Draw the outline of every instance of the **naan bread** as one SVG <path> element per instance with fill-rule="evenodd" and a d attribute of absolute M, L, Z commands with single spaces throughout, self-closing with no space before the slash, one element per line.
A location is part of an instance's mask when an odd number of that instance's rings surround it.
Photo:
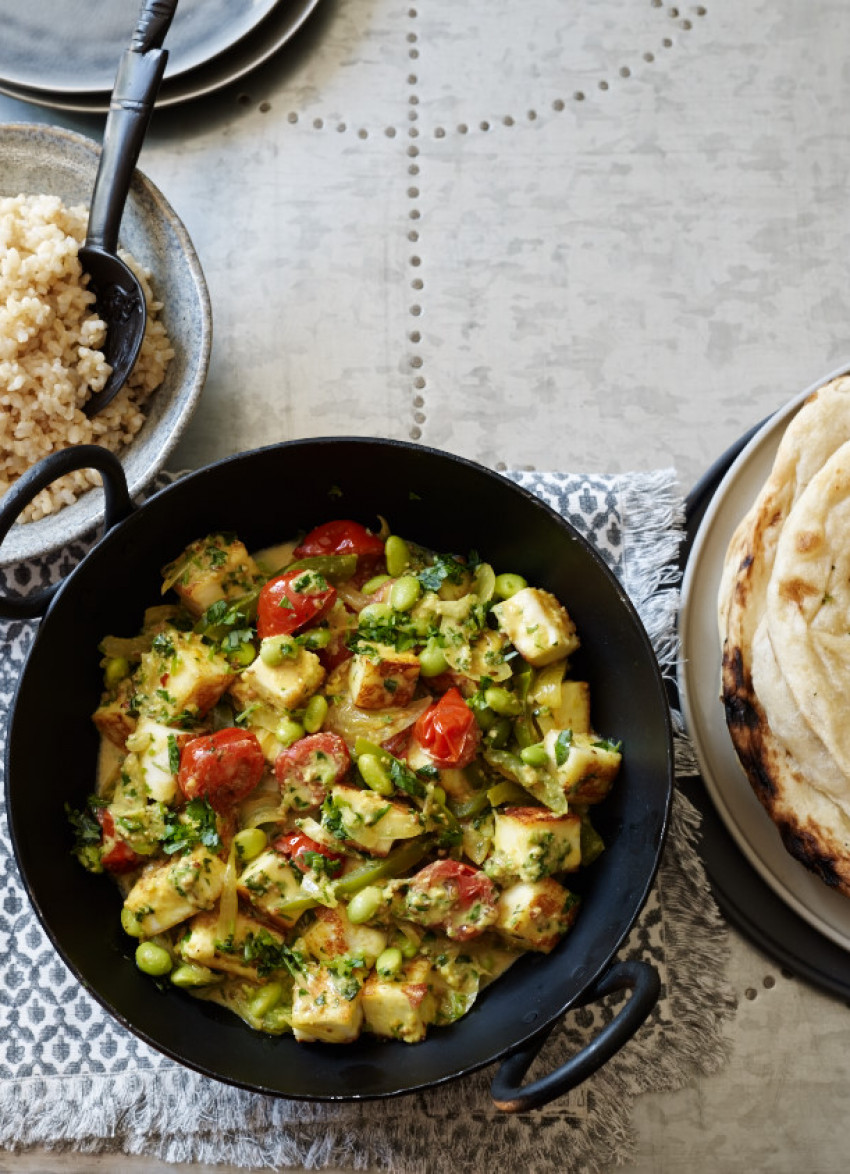
<path fill-rule="evenodd" d="M 797 692 L 783 672 L 765 613 L 784 529 L 807 489 L 836 451 L 850 440 L 850 377 L 841 377 L 813 394 L 793 419 L 781 441 L 770 476 L 730 542 L 722 574 L 718 603 L 718 619 L 723 649 L 722 694 L 728 728 L 737 754 L 756 794 L 777 825 L 786 848 L 827 883 L 850 895 L 850 772 L 845 773 L 834 755 L 834 746 L 797 706 Z M 794 557 L 782 555 L 784 569 Z"/>

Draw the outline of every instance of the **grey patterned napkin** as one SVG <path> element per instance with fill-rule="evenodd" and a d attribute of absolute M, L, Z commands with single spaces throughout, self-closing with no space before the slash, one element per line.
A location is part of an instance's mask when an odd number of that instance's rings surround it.
<path fill-rule="evenodd" d="M 36 1145 L 151 1155 L 169 1161 L 225 1162 L 246 1167 L 367 1168 L 447 1174 L 492 1168 L 599 1171 L 628 1156 L 632 1143 L 629 1121 L 633 1098 L 642 1091 L 678 1088 L 694 1074 L 715 1071 L 725 1060 L 723 1025 L 735 1005 L 725 982 L 726 936 L 693 845 L 699 815 L 677 792 L 669 836 L 657 883 L 620 956 L 651 959 L 662 977 L 662 996 L 645 1025 L 622 1051 L 579 1088 L 538 1112 L 508 1116 L 495 1111 L 489 1093 L 492 1069 L 440 1088 L 389 1101 L 347 1105 L 306 1104 L 250 1094 L 199 1076 L 150 1049 L 114 1022 L 74 979 L 50 946 L 29 904 L 11 852 L 4 808 L 0 827 L 0 1147 L 19 1148 Z M 648 473 L 605 477 L 530 473 L 506 474 L 547 501 L 595 543 L 634 601 L 666 674 L 675 670 L 678 562 L 682 509 L 673 470 Z M 552 1034 L 528 1079 L 552 1069 L 594 1036 L 613 1011 L 605 1005 L 572 1012 Z M 7 711 L 36 626 L 31 622 L 0 623 L 0 744 L 5 744 Z M 28 590 L 65 575 L 86 551 L 83 544 L 41 563 L 17 567 L 0 587 Z M 679 731 L 677 750 L 687 766 L 687 743 Z"/>

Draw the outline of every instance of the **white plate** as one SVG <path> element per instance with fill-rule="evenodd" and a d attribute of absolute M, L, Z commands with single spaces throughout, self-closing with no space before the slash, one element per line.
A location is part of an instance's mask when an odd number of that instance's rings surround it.
<path fill-rule="evenodd" d="M 174 75 L 169 67 L 156 100 L 157 108 L 169 106 L 207 95 L 241 78 L 266 61 L 294 36 L 316 7 L 320 0 L 284 0 L 273 7 L 264 20 L 225 51 L 205 63 Z M 75 92 L 65 92 L 28 86 L 0 75 L 0 92 L 20 100 L 60 110 L 82 113 L 101 113 L 108 110 L 112 81 L 107 89 L 92 88 Z M 173 29 L 166 40 L 166 48 L 170 48 Z M 115 59 L 116 68 L 120 50 Z"/>
<path fill-rule="evenodd" d="M 723 822 L 748 861 L 780 898 L 808 923 L 841 947 L 850 950 L 850 900 L 829 889 L 785 850 L 776 827 L 758 801 L 740 765 L 727 729 L 720 694 L 721 654 L 717 620 L 717 596 L 726 549 L 737 524 L 751 506 L 771 470 L 778 445 L 788 423 L 809 395 L 831 379 L 849 372 L 846 365 L 801 393 L 765 424 L 732 465 L 705 512 L 691 552 L 683 582 L 680 621 L 681 657 L 678 676 L 680 696 L 687 728 L 693 743 L 703 780 Z"/>

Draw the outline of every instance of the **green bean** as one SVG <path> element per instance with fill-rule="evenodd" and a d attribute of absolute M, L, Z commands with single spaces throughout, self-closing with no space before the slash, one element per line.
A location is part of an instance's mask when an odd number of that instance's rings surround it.
<path fill-rule="evenodd" d="M 403 962 L 402 951 L 396 947 L 389 947 L 380 954 L 376 962 L 376 970 L 379 976 L 386 978 L 391 978 L 396 976 L 401 969 Z"/>
<path fill-rule="evenodd" d="M 385 554 L 388 574 L 395 578 L 401 576 L 408 566 L 410 557 L 407 543 L 400 537 L 396 535 L 390 535 L 387 539 L 385 545 Z"/>
<path fill-rule="evenodd" d="M 393 794 L 394 788 L 392 781 L 377 756 L 370 753 L 360 754 L 357 761 L 358 769 L 364 781 L 370 789 L 381 795 L 388 796 Z"/>
<path fill-rule="evenodd" d="M 355 924 L 362 924 L 373 918 L 383 904 L 383 897 L 382 890 L 377 886 L 371 885 L 362 889 L 353 895 L 347 907 L 348 920 Z"/>
<path fill-rule="evenodd" d="M 260 828 L 244 828 L 235 835 L 233 842 L 235 846 L 237 858 L 243 862 L 247 862 L 259 856 L 266 847 L 268 840 L 266 833 Z"/>
<path fill-rule="evenodd" d="M 507 780 L 497 784 L 488 791 L 488 798 L 492 806 L 496 807 L 506 803 L 524 805 L 532 804 L 532 797 L 522 786 L 516 783 Z"/>
<path fill-rule="evenodd" d="M 448 669 L 448 662 L 442 648 L 435 641 L 430 640 L 419 654 L 420 670 L 422 676 L 428 678 L 440 675 Z"/>
<path fill-rule="evenodd" d="M 171 982 L 178 987 L 187 988 L 209 985 L 220 980 L 220 976 L 206 967 L 195 964 L 182 964 L 171 972 Z"/>
<path fill-rule="evenodd" d="M 249 1004 L 249 1012 L 257 1019 L 263 1019 L 279 1002 L 283 993 L 282 985 L 278 982 L 271 982 L 266 984 L 254 995 Z"/>
<path fill-rule="evenodd" d="M 487 706 L 500 716 L 515 717 L 523 712 L 523 701 L 505 688 L 500 686 L 491 686 L 485 690 L 484 699 Z"/>
<path fill-rule="evenodd" d="M 392 576 L 385 574 L 379 574 L 370 579 L 362 585 L 361 592 L 365 595 L 369 595 L 378 591 L 380 587 L 391 581 Z"/>
<path fill-rule="evenodd" d="M 527 581 L 520 575 L 512 573 L 503 573 L 495 577 L 494 593 L 502 599 L 507 599 L 511 597 L 528 586 Z"/>
<path fill-rule="evenodd" d="M 284 569 L 288 572 L 298 570 L 312 570 L 321 574 L 332 583 L 350 579 L 357 569 L 357 555 L 349 555 L 323 555 L 306 557 L 290 564 Z"/>
<path fill-rule="evenodd" d="M 354 752 L 354 756 L 357 760 L 362 755 L 368 754 L 376 757 L 383 766 L 388 767 L 392 761 L 392 755 L 386 750 L 378 744 L 361 737 L 357 737 L 355 741 Z"/>
<path fill-rule="evenodd" d="M 476 794 L 466 801 L 462 803 L 450 803 L 450 809 L 458 820 L 463 820 L 472 818 L 483 813 L 491 804 L 486 791 L 481 791 Z"/>
<path fill-rule="evenodd" d="M 485 737 L 488 745 L 497 748 L 504 748 L 510 740 L 513 730 L 513 723 L 507 718 L 497 718 L 485 732 Z"/>
<path fill-rule="evenodd" d="M 109 689 L 113 689 L 117 687 L 119 683 L 129 675 L 130 671 L 129 661 L 126 657 L 120 656 L 110 658 L 106 664 L 104 674 L 104 680 L 105 686 Z"/>
<path fill-rule="evenodd" d="M 539 742 L 523 747 L 520 751 L 520 757 L 525 763 L 534 767 L 540 767 L 545 765 L 549 760 L 549 756 L 543 743 Z"/>
<path fill-rule="evenodd" d="M 325 697 L 320 694 L 316 694 L 309 700 L 304 713 L 303 724 L 307 733 L 313 734 L 320 731 L 328 713 L 328 703 Z"/>
<path fill-rule="evenodd" d="M 140 943 L 135 952 L 135 961 L 139 970 L 148 975 L 158 977 L 168 974 L 172 968 L 172 960 L 168 950 L 150 941 L 145 941 Z"/>
<path fill-rule="evenodd" d="M 289 718 L 283 718 L 275 730 L 275 735 L 280 742 L 286 747 L 290 746 L 296 741 L 303 737 L 305 733 L 305 728 L 301 723 Z"/>
<path fill-rule="evenodd" d="M 420 861 L 433 845 L 433 838 L 424 836 L 412 840 L 393 850 L 385 858 L 376 858 L 351 871 L 333 885 L 334 896 L 347 898 L 369 885 L 401 875 Z"/>
<path fill-rule="evenodd" d="M 421 596 L 421 586 L 417 578 L 412 575 L 404 575 L 397 579 L 390 590 L 389 601 L 392 608 L 397 611 L 405 612 L 411 610 Z"/>

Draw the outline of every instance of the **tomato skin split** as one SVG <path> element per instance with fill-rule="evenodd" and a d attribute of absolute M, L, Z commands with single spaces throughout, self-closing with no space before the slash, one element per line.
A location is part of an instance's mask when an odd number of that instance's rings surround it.
<path fill-rule="evenodd" d="M 354 554 L 358 556 L 377 557 L 384 555 L 384 543 L 381 538 L 373 534 L 359 523 L 349 520 L 342 519 L 322 524 L 308 533 L 300 544 L 293 552 L 294 558 L 301 558 L 335 554 Z"/>
<path fill-rule="evenodd" d="M 309 788 L 317 804 L 321 803 L 330 787 L 344 778 L 350 767 L 350 756 L 348 748 L 342 737 L 332 732 L 320 732 L 300 739 L 282 751 L 275 760 L 274 771 L 282 792 L 288 786 Z"/>
<path fill-rule="evenodd" d="M 414 726 L 414 737 L 439 767 L 463 767 L 469 765 L 475 757 L 480 739 L 480 729 L 472 711 L 466 703 L 457 687 L 452 687 L 421 715 Z"/>
<path fill-rule="evenodd" d="M 265 759 L 257 737 L 252 731 L 232 727 L 192 739 L 182 748 L 178 773 L 178 786 L 186 799 L 205 798 L 218 814 L 225 814 L 255 789 L 265 769 Z"/>

